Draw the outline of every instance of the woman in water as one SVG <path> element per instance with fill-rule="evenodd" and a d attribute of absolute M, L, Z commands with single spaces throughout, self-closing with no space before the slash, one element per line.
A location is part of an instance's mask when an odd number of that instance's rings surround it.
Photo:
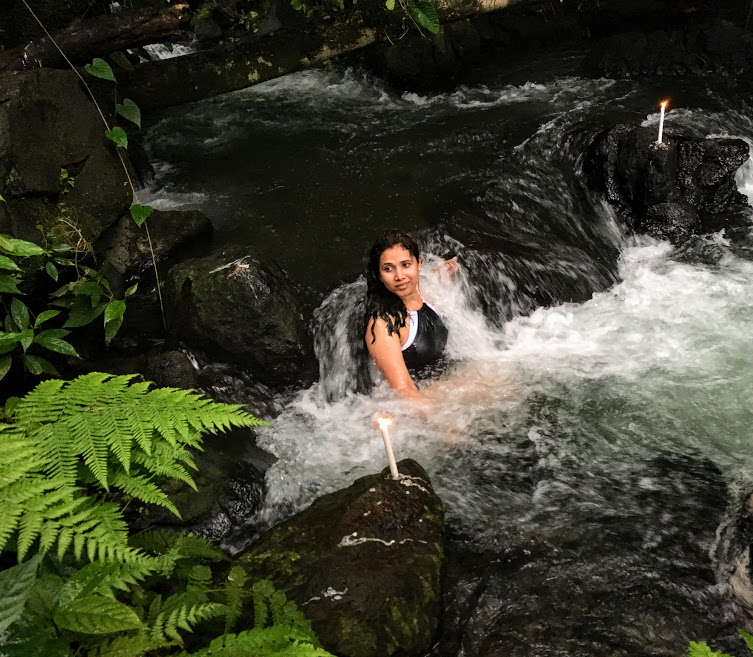
<path fill-rule="evenodd" d="M 365 338 L 369 354 L 391 387 L 407 398 L 423 399 L 414 381 L 443 369 L 445 362 L 444 355 L 447 338 L 447 329 L 435 310 L 423 299 L 420 289 L 420 273 L 423 261 L 416 243 L 408 234 L 395 230 L 388 230 L 379 237 L 369 252 L 367 267 L 367 286 L 365 324 Z M 455 259 L 451 258 L 447 262 L 450 273 L 458 269 Z"/>

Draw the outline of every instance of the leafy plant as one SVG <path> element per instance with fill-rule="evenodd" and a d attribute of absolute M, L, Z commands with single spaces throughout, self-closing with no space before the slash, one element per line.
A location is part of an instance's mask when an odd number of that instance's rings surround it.
<path fill-rule="evenodd" d="M 433 34 L 437 34 L 440 29 L 440 23 L 435 4 L 430 0 L 397 0 L 398 4 L 406 16 L 409 16 L 420 32 L 422 28 Z M 391 11 L 395 9 L 396 4 L 396 0 L 386 0 L 385 5 L 387 9 Z"/>
<path fill-rule="evenodd" d="M 19 562 L 36 546 L 41 555 L 56 547 L 60 559 L 72 548 L 76 559 L 80 559 L 85 550 L 89 559 L 104 558 L 144 565 L 143 552 L 129 545 L 127 527 L 122 517 L 123 508 L 130 500 L 164 507 L 180 515 L 158 484 L 169 479 L 180 480 L 196 488 L 188 469 L 196 469 L 189 448 L 201 448 L 202 434 L 236 426 L 256 426 L 265 424 L 234 406 L 218 404 L 188 391 L 166 388 L 149 390 L 149 383 L 133 383 L 134 376 L 117 376 L 92 372 L 67 383 L 57 379 L 43 382 L 24 398 L 10 400 L 5 409 L 10 423 L 1 425 L 3 458 L 0 462 L 0 550 L 14 537 Z"/>
<path fill-rule="evenodd" d="M 259 23 L 259 14 L 255 11 L 251 10 L 249 11 L 241 11 L 238 16 L 238 23 L 247 31 L 257 32 L 259 28 L 258 21 Z"/>
<path fill-rule="evenodd" d="M 691 641 L 688 648 L 687 657 L 733 657 L 720 651 L 714 651 L 704 642 L 695 642 Z M 738 630 L 738 632 L 745 642 L 749 650 L 753 653 L 753 636 L 742 630 Z"/>

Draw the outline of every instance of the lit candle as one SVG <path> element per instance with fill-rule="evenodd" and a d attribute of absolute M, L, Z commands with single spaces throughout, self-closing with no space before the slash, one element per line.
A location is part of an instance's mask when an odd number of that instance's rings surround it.
<path fill-rule="evenodd" d="M 389 436 L 388 427 L 392 423 L 392 419 L 388 418 L 378 418 L 378 422 L 382 435 L 384 441 L 385 449 L 392 478 L 393 479 L 399 479 L 399 474 L 396 464 Z"/>
<path fill-rule="evenodd" d="M 662 143 L 663 130 L 663 126 L 665 113 L 665 109 L 668 104 L 669 100 L 665 100 L 660 103 L 660 117 L 658 134 L 657 145 Z"/>

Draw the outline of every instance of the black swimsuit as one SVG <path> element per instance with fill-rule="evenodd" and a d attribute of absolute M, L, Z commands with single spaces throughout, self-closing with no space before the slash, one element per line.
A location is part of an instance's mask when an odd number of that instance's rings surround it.
<path fill-rule="evenodd" d="M 439 316 L 428 304 L 424 303 L 418 311 L 408 311 L 411 318 L 411 328 L 407 346 L 403 346 L 402 352 L 405 363 L 411 375 L 419 378 L 442 371 L 446 365 L 444 354 L 448 336 L 447 328 Z M 413 329 L 415 325 L 415 333 Z"/>

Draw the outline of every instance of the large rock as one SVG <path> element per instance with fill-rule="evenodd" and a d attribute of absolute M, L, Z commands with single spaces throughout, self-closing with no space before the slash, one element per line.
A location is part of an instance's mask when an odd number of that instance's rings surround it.
<path fill-rule="evenodd" d="M 746 222 L 749 212 L 746 197 L 738 192 L 734 177 L 736 171 L 748 158 L 749 148 L 746 142 L 738 139 L 699 139 L 665 134 L 662 145 L 656 144 L 656 128 L 618 125 L 601 133 L 595 140 L 590 151 L 587 166 L 609 201 L 621 211 L 633 230 L 678 243 L 693 233 L 714 232 L 726 227 L 734 227 Z"/>
<path fill-rule="evenodd" d="M 130 279 L 141 273 L 144 269 L 153 267 L 152 250 L 157 264 L 199 239 L 210 236 L 213 230 L 211 222 L 203 213 L 196 211 L 154 211 L 145 225 L 138 227 L 129 214 L 123 216 L 103 234 L 96 244 L 96 250 L 105 267 L 104 271 L 110 283 L 116 290 L 116 295 L 122 294 L 122 289 Z M 147 225 L 151 242 L 147 237 Z"/>
<path fill-rule="evenodd" d="M 638 31 L 607 36 L 595 44 L 584 63 L 585 70 L 590 74 L 601 77 L 690 76 L 724 76 L 743 80 L 753 72 L 753 36 L 742 27 L 727 21 L 711 21 L 697 25 L 667 29 L 659 29 L 649 32 Z"/>
<path fill-rule="evenodd" d="M 235 454 L 208 443 L 206 451 L 195 453 L 195 460 L 198 470 L 193 475 L 197 488 L 196 492 L 183 482 L 171 481 L 162 487 L 181 513 L 180 519 L 163 507 L 151 507 L 132 520 L 136 528 L 162 528 L 182 533 L 191 532 L 219 544 L 231 531 L 247 521 L 260 506 L 265 493 L 264 472 L 274 460 L 272 456 L 261 453 L 261 457 Z M 245 443 L 254 443 L 253 434 L 246 429 Z M 228 440 L 224 435 L 212 440 L 221 441 Z M 259 448 L 247 448 L 260 454 Z"/>
<path fill-rule="evenodd" d="M 288 385 L 312 382 L 317 371 L 312 342 L 304 318 L 303 291 L 291 282 L 281 268 L 273 263 L 262 264 L 249 251 L 234 249 L 183 262 L 170 269 L 166 285 L 166 299 L 172 317 L 171 330 L 174 337 L 218 359 L 246 366 L 261 381 L 270 385 Z"/>
<path fill-rule="evenodd" d="M 440 574 L 444 557 L 443 529 L 444 505 L 431 488 L 428 476 L 416 462 L 406 459 L 398 464 L 402 477 L 394 482 L 386 472 L 361 478 L 348 488 L 319 498 L 307 509 L 270 530 L 237 561 L 251 576 L 251 583 L 267 577 L 300 606 L 326 649 L 341 657 L 375 657 L 425 655 L 438 628 L 441 601 Z M 250 626 L 254 614 L 247 610 Z"/>
<path fill-rule="evenodd" d="M 75 241 L 79 230 L 84 239 L 92 242 L 130 207 L 131 195 L 125 171 L 112 143 L 105 136 L 105 127 L 95 107 L 73 72 L 44 69 L 31 69 L 26 71 L 0 75 L 0 192 L 7 201 L 8 216 L 3 221 L 3 229 L 19 237 L 39 241 L 41 236 L 36 226 L 41 224 Z M 76 183 L 72 186 L 60 178 L 63 168 Z"/>

